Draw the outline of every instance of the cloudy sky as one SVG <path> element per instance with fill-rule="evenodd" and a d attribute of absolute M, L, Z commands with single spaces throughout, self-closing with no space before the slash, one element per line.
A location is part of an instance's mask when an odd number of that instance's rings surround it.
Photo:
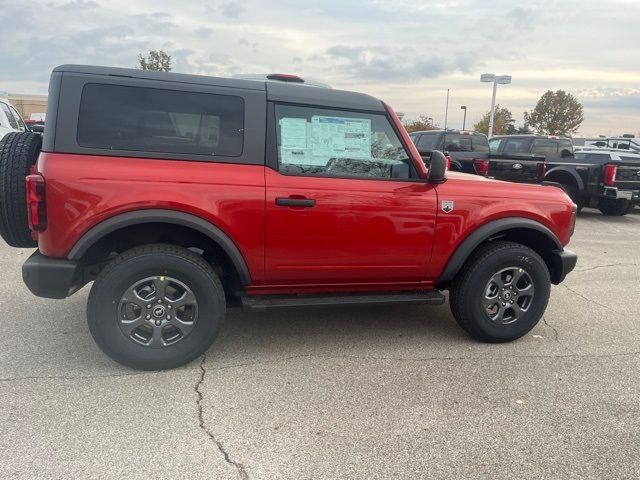
<path fill-rule="evenodd" d="M 524 2 L 509 0 L 226 0 L 201 2 L 193 0 L 0 0 L 0 89 L 13 93 L 46 93 L 48 76 L 54 66 L 68 62 L 133 67 L 139 52 L 162 48 L 173 56 L 175 72 L 226 76 L 241 73 L 290 72 L 324 81 L 337 88 L 361 91 L 378 96 L 409 117 L 425 114 L 444 124 L 446 88 L 450 88 L 449 127 L 462 127 L 461 105 L 468 105 L 467 126 L 477 120 L 490 106 L 490 85 L 478 82 L 481 73 L 512 74 L 513 84 L 499 87 L 498 102 L 512 111 L 520 124 L 524 110 L 529 110 L 547 89 L 564 89 L 577 96 L 585 105 L 585 118 L 580 135 L 640 133 L 640 0 L 532 0 Z"/>

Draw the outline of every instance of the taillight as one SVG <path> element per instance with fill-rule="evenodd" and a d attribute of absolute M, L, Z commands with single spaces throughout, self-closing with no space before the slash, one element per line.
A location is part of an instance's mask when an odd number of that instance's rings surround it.
<path fill-rule="evenodd" d="M 474 164 L 475 170 L 477 174 L 483 176 L 487 177 L 489 170 L 489 163 L 490 163 L 488 159 L 474 159 Z"/>
<path fill-rule="evenodd" d="M 543 179 L 545 176 L 547 169 L 547 164 L 544 162 L 539 162 L 537 165 L 537 169 L 538 177 L 539 179 Z"/>
<path fill-rule="evenodd" d="M 26 177 L 26 191 L 27 211 L 29 228 L 33 231 L 40 232 L 44 231 L 47 226 L 46 206 L 45 195 L 45 181 L 43 175 L 37 174 L 31 174 Z"/>
<path fill-rule="evenodd" d="M 574 204 L 572 207 L 572 214 L 570 228 L 570 237 L 574 234 L 576 221 L 577 215 L 577 205 Z"/>
<path fill-rule="evenodd" d="M 449 154 L 445 155 L 446 163 L 446 170 L 449 171 L 451 170 L 451 163 L 452 159 L 451 158 Z"/>
<path fill-rule="evenodd" d="M 614 186 L 617 170 L 617 166 L 614 164 L 606 164 L 603 169 L 603 181 L 605 186 Z"/>

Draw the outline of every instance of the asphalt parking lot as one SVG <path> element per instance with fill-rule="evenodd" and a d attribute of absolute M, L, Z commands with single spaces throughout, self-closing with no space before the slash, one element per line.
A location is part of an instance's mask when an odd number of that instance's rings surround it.
<path fill-rule="evenodd" d="M 63 302 L 36 298 L 22 284 L 20 266 L 30 251 L 0 247 L 0 422 L 0 478 L 203 478 L 228 479 L 513 478 L 640 478 L 640 210 L 624 217 L 606 218 L 593 209 L 583 211 L 570 247 L 580 255 L 578 266 L 563 285 L 555 286 L 544 320 L 530 334 L 513 344 L 484 345 L 468 339 L 455 323 L 448 307 L 400 307 L 317 310 L 255 314 L 231 312 L 220 336 L 204 358 L 178 370 L 154 373 L 133 372 L 112 362 L 94 346 L 86 325 L 85 310 L 88 288 Z"/>

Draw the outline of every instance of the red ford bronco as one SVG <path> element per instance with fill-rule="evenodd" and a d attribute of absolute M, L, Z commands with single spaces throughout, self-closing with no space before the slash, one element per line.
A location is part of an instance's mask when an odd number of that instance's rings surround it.
<path fill-rule="evenodd" d="M 513 184 L 446 170 L 444 155 L 435 151 L 428 169 L 391 108 L 372 96 L 307 85 L 295 75 L 271 75 L 262 81 L 220 78 L 100 67 L 67 65 L 52 72 L 44 137 L 29 132 L 8 134 L 0 145 L 0 233 L 11 246 L 39 248 L 23 265 L 23 281 L 36 296 L 63 299 L 93 280 L 87 311 L 90 330 L 97 344 L 116 361 L 138 369 L 164 369 L 179 366 L 201 355 L 214 341 L 228 307 L 237 306 L 255 310 L 284 307 L 395 303 L 443 304 L 446 289 L 455 319 L 466 332 L 480 341 L 501 342 L 517 339 L 535 327 L 547 306 L 551 283 L 557 284 L 574 268 L 577 256 L 566 248 L 574 227 L 576 208 L 565 193 L 554 186 Z"/>

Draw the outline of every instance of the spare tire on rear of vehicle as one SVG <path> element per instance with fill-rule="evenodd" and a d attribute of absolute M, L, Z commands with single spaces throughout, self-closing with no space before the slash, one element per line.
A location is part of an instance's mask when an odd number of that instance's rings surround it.
<path fill-rule="evenodd" d="M 36 162 L 41 149 L 42 139 L 40 135 L 30 132 L 15 132 L 5 135 L 0 142 L 0 235 L 12 247 L 36 247 L 37 243 L 32 237 L 28 226 L 25 178 L 29 173 L 31 168 Z"/>

